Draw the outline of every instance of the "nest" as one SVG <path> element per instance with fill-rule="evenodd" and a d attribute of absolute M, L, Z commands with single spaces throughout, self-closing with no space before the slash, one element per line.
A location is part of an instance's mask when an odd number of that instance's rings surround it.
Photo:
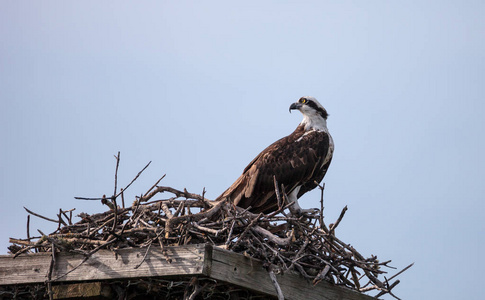
<path fill-rule="evenodd" d="M 398 299 L 391 290 L 400 282 L 394 279 L 410 266 L 388 278 L 383 275 L 387 273 L 384 269 L 389 266 L 390 260 L 380 261 L 376 256 L 364 257 L 352 246 L 336 237 L 335 230 L 343 218 L 347 208 L 343 209 L 338 219 L 333 224 L 325 225 L 323 199 L 324 186 L 319 186 L 321 191 L 320 208 L 316 214 L 295 216 L 288 213 L 289 203 L 283 188 L 275 181 L 275 191 L 278 196 L 279 209 L 269 214 L 256 214 L 236 206 L 226 200 L 216 202 L 205 199 L 205 192 L 199 194 L 160 185 L 161 177 L 145 194 L 138 196 L 130 207 L 125 207 L 124 194 L 129 187 L 150 164 L 146 165 L 126 187 L 117 191 L 117 178 L 119 159 L 118 152 L 115 179 L 115 191 L 112 197 L 90 198 L 76 197 L 81 200 L 100 201 L 109 207 L 108 211 L 95 214 L 79 213 L 80 221 L 73 222 L 73 210 L 60 210 L 57 219 L 50 219 L 26 209 L 29 214 L 57 223 L 59 228 L 49 235 L 39 230 L 40 236 L 31 237 L 29 233 L 27 239 L 11 239 L 10 252 L 15 256 L 25 253 L 59 251 L 81 253 L 87 258 L 100 249 L 116 250 L 129 247 L 144 248 L 157 247 L 163 249 L 167 246 L 207 243 L 263 261 L 270 274 L 296 271 L 314 284 L 324 280 L 361 292 L 377 291 L 376 298 L 388 293 Z"/>

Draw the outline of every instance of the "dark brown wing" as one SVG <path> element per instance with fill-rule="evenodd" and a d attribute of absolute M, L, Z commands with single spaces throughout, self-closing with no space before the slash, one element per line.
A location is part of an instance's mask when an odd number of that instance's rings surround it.
<path fill-rule="evenodd" d="M 237 205 L 244 208 L 251 206 L 251 211 L 256 212 L 269 212 L 277 209 L 277 203 L 274 191 L 274 183 L 273 176 L 276 176 L 278 183 L 284 185 L 287 193 L 289 193 L 296 187 L 314 178 L 323 178 L 324 174 L 320 174 L 322 165 L 329 148 L 329 138 L 327 133 L 316 131 L 304 132 L 303 127 L 299 126 L 292 134 L 275 142 L 264 150 L 244 169 L 243 174 L 217 199 L 229 198 Z M 304 187 L 308 191 L 311 186 L 309 185 Z"/>
<path fill-rule="evenodd" d="M 314 176 L 304 184 L 301 188 L 298 193 L 297 198 L 299 198 L 304 194 L 307 192 L 312 190 L 317 187 L 318 183 L 320 183 L 323 179 L 326 173 L 331 162 L 331 157 L 323 166 L 320 171 L 316 171 L 314 172 Z"/>

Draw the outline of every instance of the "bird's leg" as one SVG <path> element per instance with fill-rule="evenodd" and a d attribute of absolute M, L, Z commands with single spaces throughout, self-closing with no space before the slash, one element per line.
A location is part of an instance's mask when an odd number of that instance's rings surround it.
<path fill-rule="evenodd" d="M 294 202 L 294 204 L 290 206 L 289 207 L 289 208 L 291 215 L 298 217 L 303 215 L 308 216 L 313 216 L 319 213 L 319 210 L 316 208 L 306 209 L 302 209 L 298 202 L 298 200 L 297 196 L 301 186 L 297 186 L 288 196 L 289 203 Z"/>

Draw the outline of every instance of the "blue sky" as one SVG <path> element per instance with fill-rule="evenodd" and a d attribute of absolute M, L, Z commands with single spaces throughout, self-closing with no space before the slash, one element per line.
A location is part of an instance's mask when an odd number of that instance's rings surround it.
<path fill-rule="evenodd" d="M 335 221 L 345 204 L 350 208 L 336 233 L 367 256 L 374 254 L 401 269 L 413 261 L 416 265 L 401 276 L 401 283 L 394 291 L 404 299 L 480 299 L 485 291 L 480 279 L 485 248 L 484 201 L 485 59 L 485 1 L 246 1 L 237 3 L 224 1 L 145 1 L 135 4 L 128 1 L 4 1 L 0 1 L 0 139 L 0 202 L 2 206 L 0 222 L 0 254 L 7 253 L 8 237 L 26 237 L 26 213 L 22 206 L 53 218 L 60 208 L 93 213 L 107 209 L 98 203 L 77 201 L 74 196 L 94 197 L 112 193 L 116 152 L 121 151 L 120 185 L 126 185 L 149 160 L 153 164 L 129 190 L 131 199 L 147 190 L 164 173 L 163 184 L 199 193 L 205 186 L 208 198 L 215 198 L 237 178 L 249 161 L 270 143 L 290 133 L 302 119 L 299 112 L 288 114 L 289 105 L 303 95 L 315 96 L 331 114 L 327 123 L 336 145 L 333 161 L 325 179 L 325 216 L 327 223 Z M 303 207 L 319 207 L 319 192 L 308 193 L 300 201 Z M 50 223 L 33 219 L 30 232 L 55 230 Z"/>

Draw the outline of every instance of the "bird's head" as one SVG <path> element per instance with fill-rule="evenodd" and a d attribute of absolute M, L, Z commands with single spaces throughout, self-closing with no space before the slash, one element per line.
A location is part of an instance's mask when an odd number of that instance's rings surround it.
<path fill-rule="evenodd" d="M 292 104 L 291 105 L 289 109 L 290 111 L 296 109 L 298 110 L 305 116 L 312 118 L 320 117 L 326 120 L 328 116 L 328 114 L 324 107 L 316 100 L 316 98 L 308 96 L 304 96 L 306 97 L 301 97 L 298 101 Z"/>
<path fill-rule="evenodd" d="M 292 104 L 289 109 L 290 111 L 296 109 L 300 111 L 304 116 L 304 118 L 301 124 L 305 125 L 305 130 L 310 130 L 314 129 L 319 130 L 326 130 L 326 122 L 328 114 L 324 107 L 313 97 L 305 96 L 306 97 L 301 97 L 298 101 Z"/>

